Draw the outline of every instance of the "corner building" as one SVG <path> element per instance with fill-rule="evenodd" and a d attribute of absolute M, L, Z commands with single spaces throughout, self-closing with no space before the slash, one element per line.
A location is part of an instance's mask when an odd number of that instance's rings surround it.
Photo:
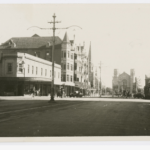
<path fill-rule="evenodd" d="M 16 52 L 12 51 L 14 52 L 7 52 L 1 53 L 0 64 L 0 95 L 4 96 L 15 95 L 13 96 L 18 96 L 29 95 L 33 89 L 34 87 L 36 92 L 36 94 L 40 96 L 45 96 L 49 95 L 51 91 L 52 71 L 52 63 L 46 60 L 24 53 Z M 57 64 L 54 65 L 55 69 L 54 83 L 55 85 L 54 87 L 55 95 L 57 90 L 61 84 L 61 66 Z"/>

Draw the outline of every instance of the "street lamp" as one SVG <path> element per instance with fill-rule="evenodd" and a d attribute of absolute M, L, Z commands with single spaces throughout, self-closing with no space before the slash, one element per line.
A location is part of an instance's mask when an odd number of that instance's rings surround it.
<path fill-rule="evenodd" d="M 53 19 L 53 21 L 52 22 L 48 22 L 48 23 L 52 23 L 53 24 L 53 28 L 41 28 L 37 26 L 33 26 L 29 28 L 28 29 L 32 28 L 33 27 L 35 27 L 41 29 L 45 29 L 45 30 L 49 29 L 53 30 L 53 40 L 52 55 L 52 76 L 51 91 L 51 97 L 50 102 L 54 102 L 54 57 L 55 43 L 55 30 L 58 29 L 68 29 L 72 27 L 77 27 L 81 29 L 82 29 L 82 28 L 76 25 L 68 26 L 70 27 L 60 28 L 55 28 L 55 24 L 58 23 L 60 23 L 60 21 L 55 21 L 56 16 L 54 12 Z"/>

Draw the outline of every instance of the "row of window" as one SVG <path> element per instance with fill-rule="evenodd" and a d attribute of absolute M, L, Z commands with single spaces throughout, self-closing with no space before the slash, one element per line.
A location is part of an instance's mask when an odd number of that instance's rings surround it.
<path fill-rule="evenodd" d="M 73 76 L 72 75 L 68 76 L 70 75 L 65 76 L 67 75 L 62 75 L 62 81 L 69 81 L 73 82 Z"/>
<path fill-rule="evenodd" d="M 62 75 L 62 81 L 69 81 L 73 82 L 73 77 L 72 75 L 68 76 L 70 75 L 65 76 L 67 75 Z M 7 71 L 8 73 L 12 73 L 12 69 L 13 67 L 12 63 L 8 63 L 7 66 Z M 18 70 L 19 72 L 23 72 L 22 64 L 19 64 L 18 66 Z M 43 75 L 44 71 L 43 73 L 44 69 L 42 67 L 41 69 L 41 76 L 43 76 Z M 38 67 L 35 67 L 36 76 L 38 73 Z M 75 81 L 79 81 L 79 78 L 76 77 L 76 74 L 74 78 L 76 79 L 74 79 Z M 30 65 L 28 65 L 28 73 L 30 73 Z M 32 74 L 34 74 L 34 66 L 32 66 Z M 45 76 L 47 76 L 47 69 L 45 69 Z M 52 77 L 52 72 L 50 69 L 50 77 Z M 54 72 L 54 77 L 56 77 L 56 72 Z M 58 73 L 58 79 L 60 76 L 59 71 Z M 83 81 L 86 82 L 86 80 Z M 82 81 L 82 78 L 81 79 Z"/>
<path fill-rule="evenodd" d="M 7 63 L 7 73 L 12 73 L 13 69 L 11 68 L 13 68 L 13 64 L 11 63 Z M 31 66 L 32 68 L 31 67 L 32 71 L 32 74 L 36 73 L 37 76 L 38 74 L 38 67 Z M 17 68 L 18 72 L 22 73 L 23 72 L 23 68 L 22 64 L 18 64 L 18 66 L 17 67 L 19 68 Z M 47 69 L 43 70 L 45 69 L 41 68 L 41 76 L 43 76 L 45 72 L 45 76 L 47 76 Z M 28 73 L 30 73 L 30 65 L 28 65 Z M 50 69 L 50 77 L 52 77 L 52 72 Z M 56 71 L 54 71 L 54 77 L 56 77 Z M 60 78 L 60 72 L 58 72 L 58 78 Z"/>
<path fill-rule="evenodd" d="M 38 74 L 38 67 L 36 67 L 32 66 L 31 70 L 32 68 L 32 74 L 36 73 L 37 76 Z M 47 75 L 47 69 L 45 69 L 41 68 L 40 70 L 41 72 L 41 76 L 45 75 L 46 77 Z M 30 65 L 28 65 L 28 73 L 30 73 Z M 52 70 L 50 70 L 50 77 L 52 77 Z M 54 71 L 54 77 L 56 77 L 56 71 Z M 58 78 L 60 78 L 60 73 L 58 71 Z M 34 69 L 35 69 L 35 70 L 34 71 Z M 44 71 L 45 71 L 45 72 L 44 73 Z"/>
<path fill-rule="evenodd" d="M 73 53 L 68 52 L 67 55 L 67 57 L 73 59 Z M 62 50 L 62 59 L 63 57 L 66 58 L 66 52 L 63 52 Z"/>
<path fill-rule="evenodd" d="M 69 71 L 69 68 L 72 72 L 73 70 L 73 65 L 68 63 L 67 64 L 67 68 Z M 62 64 L 62 67 L 65 71 L 66 67 L 66 64 Z"/>

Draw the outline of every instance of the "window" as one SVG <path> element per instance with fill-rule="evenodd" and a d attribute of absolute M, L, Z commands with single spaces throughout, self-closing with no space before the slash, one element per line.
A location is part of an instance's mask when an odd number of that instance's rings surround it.
<path fill-rule="evenodd" d="M 32 66 L 32 74 L 34 74 L 34 66 Z"/>
<path fill-rule="evenodd" d="M 76 62 L 74 68 L 76 71 L 77 67 L 77 63 Z"/>
<path fill-rule="evenodd" d="M 68 57 L 69 59 L 70 54 L 68 51 Z"/>
<path fill-rule="evenodd" d="M 50 69 L 50 78 L 52 75 L 52 73 Z"/>
<path fill-rule="evenodd" d="M 64 58 L 66 58 L 66 52 L 64 52 Z"/>
<path fill-rule="evenodd" d="M 47 76 L 47 69 L 45 69 L 45 76 Z"/>
<path fill-rule="evenodd" d="M 37 52 L 37 57 L 40 57 L 40 52 Z"/>
<path fill-rule="evenodd" d="M 75 73 L 74 77 L 74 81 L 77 81 L 77 75 Z"/>
<path fill-rule="evenodd" d="M 36 76 L 38 73 L 38 67 L 36 67 Z"/>
<path fill-rule="evenodd" d="M 73 59 L 73 54 L 71 54 L 71 59 Z"/>
<path fill-rule="evenodd" d="M 69 75 L 67 75 L 67 81 L 69 81 Z"/>
<path fill-rule="evenodd" d="M 72 83 L 72 76 L 70 76 L 70 79 Z"/>
<path fill-rule="evenodd" d="M 30 71 L 30 66 L 28 64 L 28 74 Z"/>
<path fill-rule="evenodd" d="M 19 72 L 23 72 L 23 68 L 22 64 L 18 64 L 18 70 Z"/>
<path fill-rule="evenodd" d="M 63 64 L 61 64 L 61 70 L 63 70 Z"/>
<path fill-rule="evenodd" d="M 69 63 L 67 63 L 67 68 L 69 71 Z"/>
<path fill-rule="evenodd" d="M 12 63 L 8 63 L 7 66 L 7 71 L 8 73 L 12 73 Z"/>
<path fill-rule="evenodd" d="M 41 77 L 43 74 L 43 69 L 41 67 Z"/>
<path fill-rule="evenodd" d="M 73 70 L 73 65 L 71 63 L 71 70 Z"/>
<path fill-rule="evenodd" d="M 64 64 L 64 71 L 66 68 L 66 64 Z"/>
<path fill-rule="evenodd" d="M 63 81 L 63 75 L 61 75 L 61 81 Z"/>
<path fill-rule="evenodd" d="M 63 75 L 63 81 L 66 81 L 66 75 Z"/>
<path fill-rule="evenodd" d="M 63 57 L 63 50 L 62 52 L 62 59 Z"/>

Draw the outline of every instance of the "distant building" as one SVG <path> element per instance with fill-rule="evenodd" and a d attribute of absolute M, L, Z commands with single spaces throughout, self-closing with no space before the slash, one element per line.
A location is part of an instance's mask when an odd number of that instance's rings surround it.
<path fill-rule="evenodd" d="M 123 90 L 127 90 L 131 92 L 129 93 L 135 93 L 137 90 L 137 79 L 135 77 L 135 73 L 134 69 L 131 69 L 130 71 L 130 75 L 128 75 L 128 74 L 124 72 L 121 74 L 118 73 L 120 72 L 116 69 L 114 69 L 114 74 L 112 82 L 112 87 L 114 92 L 122 92 Z"/>
<path fill-rule="evenodd" d="M 100 80 L 99 82 L 100 78 L 99 80 L 97 69 L 99 68 L 95 68 L 94 71 L 93 75 L 94 75 L 93 88 L 95 89 L 95 93 L 99 93 L 100 87 Z"/>
<path fill-rule="evenodd" d="M 145 75 L 145 82 L 144 91 L 145 97 L 146 99 L 150 99 L 150 75 Z"/>
<path fill-rule="evenodd" d="M 89 80 L 91 88 L 95 87 L 94 86 L 94 82 L 93 84 L 94 80 L 94 76 L 93 67 L 94 67 L 92 62 L 92 58 L 91 47 L 91 42 L 90 44 L 88 56 L 88 64 L 89 76 Z"/>

